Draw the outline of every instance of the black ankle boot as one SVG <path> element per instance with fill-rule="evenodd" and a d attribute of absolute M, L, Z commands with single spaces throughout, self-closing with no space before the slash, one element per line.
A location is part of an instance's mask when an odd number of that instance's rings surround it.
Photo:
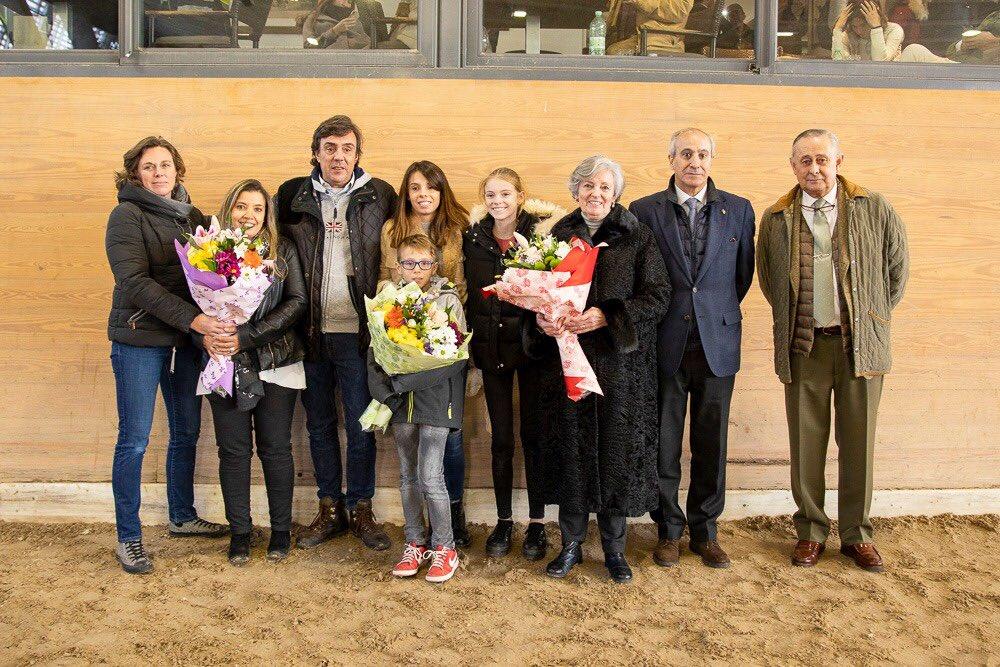
<path fill-rule="evenodd" d="M 564 543 L 560 554 L 552 561 L 547 565 L 546 574 L 556 578 L 563 578 L 568 575 L 573 566 L 583 562 L 582 546 L 580 542 L 573 541 L 568 543 Z"/>
<path fill-rule="evenodd" d="M 280 531 L 272 530 L 270 536 L 267 552 L 267 559 L 273 561 L 279 561 L 284 559 L 288 556 L 291 544 L 290 531 Z"/>
<path fill-rule="evenodd" d="M 471 537 L 467 528 L 463 501 L 461 499 L 451 503 L 451 512 L 453 536 L 456 547 L 461 548 L 468 547 L 471 543 Z"/>
<path fill-rule="evenodd" d="M 611 579 L 617 583 L 626 583 L 632 580 L 633 574 L 627 562 L 623 553 L 605 553 L 605 565 L 609 572 Z"/>
<path fill-rule="evenodd" d="M 238 534 L 232 532 L 228 552 L 228 559 L 231 564 L 237 566 L 242 566 L 248 563 L 250 559 L 250 550 L 251 532 Z"/>
<path fill-rule="evenodd" d="M 513 521 L 510 519 L 499 520 L 495 528 L 487 539 L 486 544 L 486 554 L 490 557 L 501 557 L 509 553 L 511 549 L 511 545 L 513 526 Z"/>
<path fill-rule="evenodd" d="M 547 539 L 544 524 L 533 522 L 528 525 L 522 548 L 523 557 L 531 561 L 538 561 L 545 557 L 547 550 Z"/>

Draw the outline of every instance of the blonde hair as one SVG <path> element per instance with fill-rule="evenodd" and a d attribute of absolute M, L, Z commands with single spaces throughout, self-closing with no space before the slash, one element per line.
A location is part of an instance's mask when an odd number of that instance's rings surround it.
<path fill-rule="evenodd" d="M 480 197 L 485 201 L 485 192 L 487 184 L 490 180 L 497 179 L 508 183 L 513 186 L 516 192 L 521 195 L 521 202 L 518 203 L 516 216 L 519 216 L 523 207 L 523 202 L 525 191 L 522 179 L 517 172 L 508 167 L 499 167 L 490 172 L 480 183 L 479 188 Z"/>
<path fill-rule="evenodd" d="M 402 239 L 396 249 L 397 253 L 397 259 L 404 248 L 419 251 L 423 251 L 433 256 L 440 266 L 441 260 L 441 251 L 428 236 L 421 234 L 413 234 Z"/>

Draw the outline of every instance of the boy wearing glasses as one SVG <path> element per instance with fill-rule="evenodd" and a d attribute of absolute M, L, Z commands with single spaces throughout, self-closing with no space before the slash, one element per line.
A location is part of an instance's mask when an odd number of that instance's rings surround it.
<path fill-rule="evenodd" d="M 459 562 L 452 529 L 450 497 L 445 482 L 443 463 L 447 437 L 451 429 L 462 428 L 467 360 L 461 360 L 443 368 L 389 377 L 376 361 L 373 352 L 368 353 L 368 377 L 373 397 L 384 403 L 394 394 L 406 393 L 405 409 L 394 409 L 391 421 L 400 462 L 400 490 L 405 522 L 404 531 L 406 542 L 401 560 L 393 567 L 393 575 L 404 578 L 416 575 L 424 561 L 431 561 L 425 580 L 435 583 L 447 582 L 454 574 Z M 401 273 L 400 286 L 415 282 L 443 310 L 452 312 L 460 331 L 466 331 L 464 310 L 455 286 L 437 274 L 439 251 L 426 235 L 414 235 L 406 238 L 398 246 L 397 255 Z M 423 503 L 425 503 L 432 533 L 428 537 L 423 518 Z"/>

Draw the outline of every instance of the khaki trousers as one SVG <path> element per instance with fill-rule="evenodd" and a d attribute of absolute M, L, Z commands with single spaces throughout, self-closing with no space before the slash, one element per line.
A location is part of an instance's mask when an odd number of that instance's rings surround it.
<path fill-rule="evenodd" d="M 883 384 L 882 377 L 862 378 L 854 376 L 850 358 L 844 350 L 841 337 L 817 334 L 809 357 L 791 354 L 792 382 L 785 386 L 786 411 L 789 430 L 792 492 L 798 509 L 793 518 L 798 539 L 824 543 L 830 531 L 830 520 L 824 510 L 826 457 L 830 434 L 831 402 L 834 409 L 834 435 L 838 450 L 839 475 L 838 492 L 838 518 L 841 543 L 845 545 L 872 541 L 872 528 L 869 516 L 872 493 L 873 455 L 877 412 Z"/>

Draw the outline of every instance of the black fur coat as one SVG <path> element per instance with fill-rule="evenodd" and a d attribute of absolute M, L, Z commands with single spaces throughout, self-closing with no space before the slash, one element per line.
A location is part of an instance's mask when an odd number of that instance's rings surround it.
<path fill-rule="evenodd" d="M 557 223 L 551 233 L 563 241 L 575 236 L 591 243 L 607 242 L 608 247 L 600 249 L 587 305 L 602 309 L 609 325 L 579 337 L 581 344 L 605 395 L 591 395 L 574 404 L 566 395 L 559 355 L 554 341 L 533 324 L 526 335 L 531 340 L 530 355 L 539 359 L 540 400 L 529 408 L 529 419 L 540 435 L 545 473 L 545 501 L 573 512 L 606 512 L 613 515 L 640 516 L 657 507 L 658 413 L 656 344 L 657 326 L 667 309 L 671 288 L 661 254 L 650 230 L 620 205 L 616 204 L 592 240 L 579 208 Z"/>

